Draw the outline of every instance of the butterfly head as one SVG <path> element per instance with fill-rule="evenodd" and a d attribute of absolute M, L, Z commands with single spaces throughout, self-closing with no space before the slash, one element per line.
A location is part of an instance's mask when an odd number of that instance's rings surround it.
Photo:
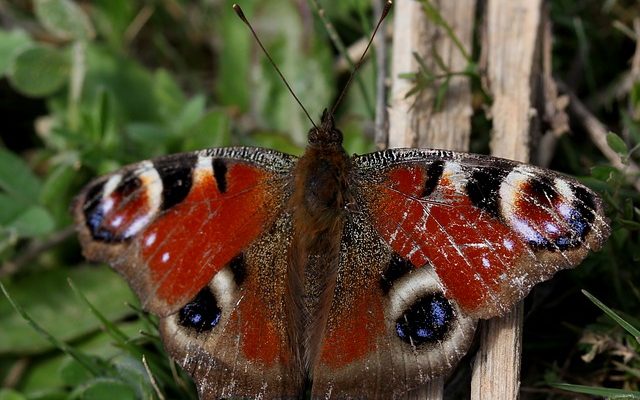
<path fill-rule="evenodd" d="M 309 144 L 313 146 L 341 146 L 343 138 L 342 132 L 335 127 L 335 121 L 333 115 L 326 108 L 323 112 L 320 125 L 312 128 L 309 132 L 308 139 Z"/>

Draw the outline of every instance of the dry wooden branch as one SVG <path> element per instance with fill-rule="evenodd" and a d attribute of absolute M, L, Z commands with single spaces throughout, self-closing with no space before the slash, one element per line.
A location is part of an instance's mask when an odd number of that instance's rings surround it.
<path fill-rule="evenodd" d="M 427 65 L 435 68 L 434 53 L 438 55 L 447 65 L 450 71 L 463 71 L 467 65 L 467 61 L 444 30 L 428 21 L 419 2 L 402 0 L 395 3 L 394 36 L 391 102 L 389 117 L 390 132 L 389 147 L 404 147 L 408 146 L 435 147 L 457 150 L 467 150 L 470 136 L 470 120 L 472 113 L 469 82 L 466 77 L 457 76 L 450 79 L 448 94 L 438 112 L 434 112 L 435 93 L 431 90 L 422 91 L 417 97 L 405 98 L 412 85 L 410 81 L 398 78 L 398 74 L 418 71 L 419 65 L 413 54 L 418 54 Z M 459 2 L 441 1 L 433 3 L 467 49 L 471 48 L 475 8 L 475 1 L 465 1 Z"/>
<path fill-rule="evenodd" d="M 619 154 L 610 148 L 607 142 L 606 136 L 609 131 L 604 124 L 597 119 L 568 87 L 563 82 L 558 82 L 558 87 L 569 96 L 570 100 L 569 106 L 569 110 L 584 127 L 592 141 L 601 152 L 610 162 L 613 166 L 624 173 L 630 183 L 640 192 L 640 167 L 634 162 L 630 160 L 627 164 L 623 163 Z"/>
<path fill-rule="evenodd" d="M 489 89 L 493 96 L 494 102 L 491 111 L 493 122 L 493 132 L 491 142 L 492 155 L 523 161 L 529 161 L 529 145 L 532 119 L 535 115 L 532 88 L 539 64 L 539 33 L 542 5 L 541 0 L 488 0 L 485 21 L 485 39 L 483 44 L 484 58 L 487 62 L 487 74 Z M 488 321 L 481 326 L 480 347 L 475 360 L 472 382 L 472 399 L 517 399 L 519 394 L 522 312 L 522 305 L 518 304 L 510 314 L 503 318 Z"/>
<path fill-rule="evenodd" d="M 467 61 L 456 47 L 451 38 L 439 27 L 428 21 L 420 3 L 412 0 L 397 0 L 395 6 L 391 101 L 389 113 L 389 147 L 406 147 L 415 145 L 445 148 L 456 150 L 467 150 L 471 128 L 470 118 L 472 113 L 470 87 L 467 77 L 453 77 L 450 82 L 450 90 L 440 111 L 434 112 L 434 92 L 427 90 L 417 96 L 407 98 L 406 94 L 412 87 L 412 82 L 399 78 L 402 73 L 417 72 L 419 67 L 414 52 L 429 65 L 433 66 L 433 51 L 439 55 L 451 71 L 461 71 L 466 67 Z M 470 50 L 474 23 L 475 1 L 452 2 L 443 0 L 434 4 L 465 47 Z M 441 399 L 443 390 L 442 380 L 436 380 L 426 387 L 407 396 L 412 399 Z"/>

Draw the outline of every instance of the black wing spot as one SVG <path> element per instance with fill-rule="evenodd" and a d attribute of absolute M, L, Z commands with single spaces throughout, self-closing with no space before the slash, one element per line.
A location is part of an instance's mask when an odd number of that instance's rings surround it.
<path fill-rule="evenodd" d="M 572 185 L 572 191 L 575 197 L 568 215 L 562 215 L 568 226 L 563 235 L 557 237 L 552 240 L 541 238 L 535 241 L 529 241 L 529 245 L 535 249 L 542 249 L 550 251 L 563 251 L 581 246 L 584 240 L 592 228 L 592 224 L 596 216 L 596 205 L 593 195 L 584 187 Z"/>
<path fill-rule="evenodd" d="M 243 254 L 241 253 L 230 261 L 229 266 L 233 275 L 236 285 L 239 286 L 243 283 L 246 277 L 247 273 L 245 260 Z"/>
<path fill-rule="evenodd" d="M 412 345 L 417 346 L 439 342 L 445 339 L 455 318 L 454 310 L 450 303 L 441 293 L 431 293 L 420 298 L 409 307 L 396 321 L 396 332 L 399 338 L 405 342 Z"/>
<path fill-rule="evenodd" d="M 114 236 L 112 232 L 102 227 L 102 223 L 104 219 L 104 213 L 101 207 L 105 182 L 104 182 L 91 186 L 86 195 L 84 207 L 84 215 L 87 227 L 93 239 L 99 241 L 110 243 L 113 240 Z"/>
<path fill-rule="evenodd" d="M 427 178 L 424 185 L 422 196 L 423 198 L 428 196 L 436 189 L 444 170 L 444 161 L 440 160 L 437 160 L 430 164 L 427 170 Z"/>
<path fill-rule="evenodd" d="M 558 194 L 550 177 L 541 176 L 528 181 L 528 189 L 531 193 L 531 194 L 537 198 L 547 200 L 549 204 L 553 204 L 557 198 Z"/>
<path fill-rule="evenodd" d="M 566 237 L 557 238 L 555 245 L 561 250 L 579 246 L 589 233 L 596 216 L 595 211 L 596 205 L 592 194 L 587 191 L 584 187 L 578 186 L 571 186 L 575 199 L 572 205 L 573 207 L 569 216 L 567 216 L 567 221 L 571 229 L 571 233 Z"/>
<path fill-rule="evenodd" d="M 471 173 L 466 186 L 466 190 L 473 205 L 487 212 L 496 218 L 500 218 L 500 197 L 499 192 L 501 184 L 510 171 L 506 169 L 486 167 L 476 169 Z"/>
<path fill-rule="evenodd" d="M 154 166 L 158 173 L 162 181 L 163 188 L 162 195 L 162 210 L 166 210 L 183 201 L 188 195 L 192 187 L 193 169 L 197 161 L 197 155 L 193 154 L 184 155 L 178 160 L 174 158 L 167 160 L 159 160 L 154 162 Z"/>
<path fill-rule="evenodd" d="M 583 239 L 587 234 L 591 225 L 594 221 L 596 216 L 596 204 L 593 196 L 586 188 L 579 186 L 575 186 L 572 188 L 576 200 L 574 206 L 578 212 L 580 221 L 577 221 L 576 232 L 577 230 Z"/>
<path fill-rule="evenodd" d="M 397 254 L 393 253 L 390 261 L 386 269 L 382 274 L 380 281 L 380 286 L 384 294 L 388 294 L 394 283 L 399 279 L 414 269 L 414 267 L 409 260 L 404 259 Z"/>
<path fill-rule="evenodd" d="M 219 323 L 221 315 L 221 310 L 218 305 L 214 296 L 209 287 L 204 287 L 196 296 L 193 300 L 180 309 L 178 317 L 178 323 L 185 328 L 191 329 L 198 333 L 209 332 Z"/>
<path fill-rule="evenodd" d="M 105 214 L 102 207 L 104 198 L 104 187 L 107 181 L 106 180 L 95 185 L 88 190 L 86 197 L 84 208 L 85 221 L 91 235 L 94 240 L 106 243 L 116 243 L 125 241 L 127 238 L 117 234 L 112 230 L 103 225 Z M 131 172 L 126 174 L 116 188 L 108 195 L 117 197 L 118 203 L 113 206 L 118 207 L 127 202 L 129 197 L 139 190 L 142 185 L 141 180 L 133 173 Z"/>
<path fill-rule="evenodd" d="M 216 181 L 217 187 L 220 193 L 225 193 L 227 190 L 227 180 L 226 175 L 228 170 L 226 164 L 223 160 L 218 158 L 214 158 L 212 162 L 214 177 Z"/>

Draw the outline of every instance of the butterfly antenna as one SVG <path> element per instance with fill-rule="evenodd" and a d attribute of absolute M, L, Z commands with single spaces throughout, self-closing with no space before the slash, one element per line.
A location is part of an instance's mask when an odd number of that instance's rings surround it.
<path fill-rule="evenodd" d="M 363 63 L 364 58 L 372 44 L 375 37 L 383 21 L 388 14 L 392 6 L 392 0 L 387 0 L 384 8 L 373 32 L 368 43 L 359 60 L 355 65 L 350 75 L 348 80 L 343 89 L 340 95 L 331 110 L 331 114 L 329 115 L 334 115 L 335 111 L 340 103 L 341 103 L 348 89 L 351 84 L 356 73 L 359 69 Z"/>
<path fill-rule="evenodd" d="M 241 20 L 247 25 L 256 41 L 268 59 L 270 63 L 279 75 L 282 80 L 289 91 L 301 108 L 313 126 L 313 127 L 317 129 L 317 127 L 315 123 L 306 109 L 302 103 L 296 95 L 284 76 L 262 43 L 254 29 L 246 17 L 241 8 L 238 4 L 233 4 L 233 8 L 236 13 Z"/>

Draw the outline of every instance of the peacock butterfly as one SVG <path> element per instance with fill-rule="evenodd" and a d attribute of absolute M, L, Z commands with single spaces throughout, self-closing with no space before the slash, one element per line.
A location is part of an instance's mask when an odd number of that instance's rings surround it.
<path fill-rule="evenodd" d="M 128 281 L 147 310 L 159 316 L 161 336 L 168 353 L 194 377 L 201 398 L 298 398 L 309 389 L 313 398 L 393 398 L 451 371 L 469 347 L 478 320 L 503 315 L 538 283 L 550 278 L 558 270 L 577 266 L 591 250 L 598 250 L 611 232 L 599 196 L 572 178 L 538 167 L 486 156 L 432 149 L 394 149 L 349 157 L 342 146 L 342 134 L 335 126 L 332 113 L 324 111 L 320 125 L 309 130 L 307 151 L 299 158 L 269 149 L 241 147 L 217 148 L 168 156 L 131 165 L 91 182 L 75 200 L 73 212 L 86 258 L 110 263 Z"/>

